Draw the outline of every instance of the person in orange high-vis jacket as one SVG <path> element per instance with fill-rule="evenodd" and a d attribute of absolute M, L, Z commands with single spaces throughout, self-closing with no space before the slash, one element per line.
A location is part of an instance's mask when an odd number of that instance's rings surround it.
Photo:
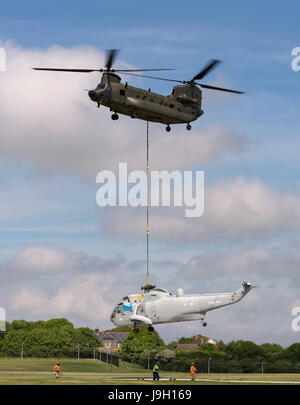
<path fill-rule="evenodd" d="M 56 377 L 57 379 L 60 375 L 61 371 L 60 363 L 58 361 L 54 367 L 55 378 Z"/>
<path fill-rule="evenodd" d="M 192 381 L 194 381 L 196 376 L 197 370 L 194 363 L 193 362 L 190 368 L 190 372 Z"/>

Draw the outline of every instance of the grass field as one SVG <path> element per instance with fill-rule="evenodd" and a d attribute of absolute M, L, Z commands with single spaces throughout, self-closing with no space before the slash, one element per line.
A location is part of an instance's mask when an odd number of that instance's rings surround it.
<path fill-rule="evenodd" d="M 128 363 L 121 362 L 120 367 L 111 366 L 97 360 L 83 359 L 79 360 L 71 359 L 60 359 L 63 373 L 62 377 L 56 380 L 53 371 L 53 367 L 58 359 L 38 359 L 0 358 L 0 385 L 10 385 L 14 384 L 21 385 L 70 385 L 74 384 L 95 385 L 149 385 L 154 383 L 151 379 L 152 375 L 151 371 L 146 370 Z M 238 384 L 244 381 L 248 384 L 259 384 L 259 381 L 269 381 L 273 383 L 280 382 L 290 383 L 297 382 L 300 384 L 300 374 L 211 374 L 198 374 L 197 379 L 202 381 L 193 382 L 192 384 Z M 155 382 L 156 385 L 166 384 L 171 385 L 181 384 L 179 385 L 191 384 L 188 373 L 174 372 L 161 372 L 160 375 L 163 381 Z M 170 381 L 169 378 L 183 379 L 183 381 Z"/>

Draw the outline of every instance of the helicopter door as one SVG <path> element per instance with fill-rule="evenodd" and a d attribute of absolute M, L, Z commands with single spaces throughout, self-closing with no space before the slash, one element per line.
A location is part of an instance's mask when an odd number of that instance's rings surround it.
<path fill-rule="evenodd" d="M 151 317 L 154 321 L 154 322 L 158 320 L 157 313 L 157 306 L 155 305 L 153 305 L 151 309 Z"/>

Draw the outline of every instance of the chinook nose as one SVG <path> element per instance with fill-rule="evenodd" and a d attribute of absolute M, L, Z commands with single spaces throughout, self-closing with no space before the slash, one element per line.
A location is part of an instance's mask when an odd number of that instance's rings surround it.
<path fill-rule="evenodd" d="M 90 90 L 88 93 L 89 96 L 92 101 L 96 101 L 98 100 L 98 96 L 97 91 L 93 90 Z"/>

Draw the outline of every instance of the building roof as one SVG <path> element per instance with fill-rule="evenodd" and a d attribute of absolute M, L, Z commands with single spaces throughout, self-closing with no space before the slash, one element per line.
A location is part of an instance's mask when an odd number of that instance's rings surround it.
<path fill-rule="evenodd" d="M 178 344 L 177 349 L 178 350 L 195 350 L 200 346 L 206 343 L 217 345 L 216 341 L 213 339 L 208 337 L 200 336 L 197 334 L 196 334 L 194 339 L 189 343 L 182 344 Z"/>
<path fill-rule="evenodd" d="M 122 343 L 127 337 L 129 333 L 130 332 L 115 332 L 105 331 L 107 332 L 103 332 L 95 333 L 95 334 L 99 339 L 100 341 L 105 340 L 113 340 L 117 343 Z"/>
<path fill-rule="evenodd" d="M 178 344 L 177 349 L 178 350 L 196 350 L 198 348 L 198 344 L 190 343 L 188 344 Z"/>
<path fill-rule="evenodd" d="M 194 339 L 191 343 L 199 345 L 202 345 L 204 343 L 205 339 L 203 338 L 197 338 L 199 339 Z"/>

